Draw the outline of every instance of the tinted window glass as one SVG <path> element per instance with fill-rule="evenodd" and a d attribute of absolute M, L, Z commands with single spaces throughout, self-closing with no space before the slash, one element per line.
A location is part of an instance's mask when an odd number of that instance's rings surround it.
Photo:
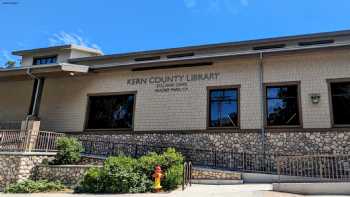
<path fill-rule="evenodd" d="M 332 101 L 333 111 L 333 116 L 334 124 L 342 125 L 346 124 L 346 125 L 350 124 L 350 82 L 344 82 L 340 83 L 332 83 L 331 86 Z"/>
<path fill-rule="evenodd" d="M 210 113 L 209 122 L 209 126 L 212 127 L 237 127 L 238 125 L 238 90 L 236 89 L 221 89 L 219 90 L 210 90 L 209 107 Z"/>
<path fill-rule="evenodd" d="M 115 95 L 111 96 L 93 96 L 89 97 L 89 111 L 88 118 L 87 129 L 115 129 L 128 128 L 132 128 L 133 117 L 134 105 L 134 95 Z"/>
<path fill-rule="evenodd" d="M 34 58 L 33 63 L 33 65 L 50 64 L 58 62 L 57 61 L 57 56 L 52 56 L 50 57 L 46 57 Z"/>
<path fill-rule="evenodd" d="M 295 125 L 300 125 L 299 117 L 298 94 L 298 89 L 297 85 L 290 85 L 288 86 L 270 86 L 266 88 L 267 96 L 266 94 L 267 118 L 267 125 L 272 126 Z"/>

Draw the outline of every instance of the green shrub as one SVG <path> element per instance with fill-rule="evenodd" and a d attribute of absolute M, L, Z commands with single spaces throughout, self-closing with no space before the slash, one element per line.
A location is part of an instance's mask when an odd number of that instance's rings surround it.
<path fill-rule="evenodd" d="M 153 174 L 155 166 L 160 165 L 163 169 L 165 165 L 161 165 L 165 163 L 164 158 L 164 157 L 153 152 L 139 158 L 138 161 L 138 168 L 139 172 L 144 174 L 150 177 L 150 179 L 152 174 Z"/>
<path fill-rule="evenodd" d="M 5 193 L 33 193 L 46 192 L 61 191 L 65 189 L 65 187 L 59 182 L 49 182 L 46 180 L 35 181 L 31 180 L 26 180 L 14 184 L 10 184 L 9 186 L 4 189 Z"/>
<path fill-rule="evenodd" d="M 104 163 L 104 165 L 102 169 L 93 168 L 88 171 L 84 177 L 83 181 L 79 184 L 81 185 L 74 190 L 79 193 L 85 192 L 90 193 L 140 193 L 150 191 L 152 184 L 151 180 L 144 174 L 140 173 L 136 170 L 138 165 L 137 160 L 129 157 L 122 156 L 120 157 L 109 157 Z"/>
<path fill-rule="evenodd" d="M 110 157 L 105 160 L 104 165 L 104 170 L 113 173 L 113 172 L 124 171 L 133 172 L 137 167 L 137 160 L 133 158 L 124 156 L 120 156 L 118 157 Z"/>
<path fill-rule="evenodd" d="M 154 169 L 155 165 L 160 165 L 163 171 L 165 171 L 169 168 L 174 165 L 183 165 L 184 159 L 184 157 L 173 148 L 167 148 L 163 154 L 158 154 L 153 152 L 139 158 L 138 162 L 139 170 L 149 176 L 153 175 Z"/>
<path fill-rule="evenodd" d="M 131 158 L 129 157 L 121 156 L 119 157 L 110 157 L 105 161 L 102 174 L 103 178 L 104 186 L 104 192 L 111 193 L 140 193 L 148 191 L 152 183 L 149 181 L 147 176 L 137 171 L 138 164 L 136 159 Z"/>
<path fill-rule="evenodd" d="M 104 178 L 104 192 L 111 193 L 141 193 L 149 191 L 151 188 L 152 184 L 151 182 L 146 175 L 133 172 L 130 172 L 122 170 L 117 172 L 111 173 L 110 174 L 104 173 L 105 177 Z"/>
<path fill-rule="evenodd" d="M 176 152 L 175 149 L 167 149 L 163 154 L 151 153 L 138 159 L 123 156 L 115 157 L 110 157 L 104 162 L 104 166 L 100 169 L 96 168 L 91 169 L 87 172 L 79 186 L 75 190 L 76 192 L 95 193 L 139 193 L 152 191 L 153 180 L 152 175 L 154 172 L 155 165 L 160 165 L 165 173 L 166 171 L 165 177 L 162 182 L 163 188 L 166 190 L 172 190 L 182 183 L 182 177 L 183 159 L 182 155 Z"/>
<path fill-rule="evenodd" d="M 80 154 L 84 150 L 82 145 L 76 138 L 70 137 L 60 137 L 56 142 L 57 147 L 58 151 L 53 162 L 53 164 L 58 165 L 62 165 L 73 164 L 79 161 L 81 157 Z"/>
<path fill-rule="evenodd" d="M 103 182 L 102 177 L 103 179 L 102 173 L 102 169 L 98 168 L 90 168 L 86 173 L 83 179 L 79 185 L 79 186 L 75 188 L 75 192 L 79 193 L 83 192 L 92 193 L 99 193 L 103 192 Z"/>
<path fill-rule="evenodd" d="M 173 148 L 167 148 L 163 154 L 151 153 L 141 157 L 138 160 L 138 168 L 139 172 L 143 173 L 149 177 L 152 181 L 152 175 L 154 172 L 154 168 L 156 165 L 160 165 L 162 169 L 165 173 L 165 177 L 162 181 L 162 185 L 165 190 L 172 190 L 182 183 L 182 178 L 184 157 L 178 152 Z"/>
<path fill-rule="evenodd" d="M 164 157 L 164 164 L 163 164 L 166 169 L 174 165 L 183 165 L 184 161 L 184 158 L 181 153 L 177 152 L 174 148 L 168 148 L 163 154 L 162 156 Z"/>
<path fill-rule="evenodd" d="M 162 183 L 163 187 L 167 190 L 173 190 L 177 188 L 178 186 L 182 184 L 183 180 L 183 164 L 178 164 L 180 165 L 175 165 L 171 166 L 167 171 L 166 170 L 165 177 Z"/>

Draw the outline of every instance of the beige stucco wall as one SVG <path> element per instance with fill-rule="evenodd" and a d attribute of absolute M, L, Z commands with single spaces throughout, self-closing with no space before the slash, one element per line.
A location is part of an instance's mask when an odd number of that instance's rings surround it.
<path fill-rule="evenodd" d="M 241 85 L 240 92 L 240 124 L 242 129 L 255 129 L 261 127 L 260 108 L 260 98 L 257 59 L 253 57 L 217 62 L 212 66 L 175 69 L 157 70 L 133 72 L 129 71 L 116 71 L 77 78 L 47 79 L 41 111 L 44 127 L 67 131 L 82 131 L 84 123 L 87 98 L 87 94 L 111 92 L 137 91 L 134 127 L 136 131 L 165 130 L 189 130 L 206 129 L 207 113 L 207 87 L 223 85 Z M 303 123 L 303 128 L 330 128 L 330 119 L 328 89 L 326 79 L 350 77 L 350 51 L 337 51 L 329 52 L 318 52 L 299 54 L 292 54 L 273 56 L 265 56 L 264 63 L 264 83 L 278 82 L 301 81 L 301 99 Z M 154 85 L 147 85 L 127 86 L 127 79 L 134 78 L 157 76 L 166 76 L 180 74 L 210 73 L 208 72 L 220 72 L 219 78 L 215 81 L 190 82 L 188 91 L 180 93 L 156 93 Z M 317 105 L 310 103 L 309 93 L 321 93 L 321 102 Z"/>
<path fill-rule="evenodd" d="M 206 128 L 207 112 L 207 86 L 230 85 L 241 85 L 241 105 L 241 122 L 242 128 L 258 128 L 260 123 L 260 118 L 256 113 L 259 108 L 259 99 L 258 82 L 258 78 L 256 59 L 244 59 L 225 62 L 218 62 L 213 66 L 160 70 L 134 72 L 130 71 L 117 71 L 76 78 L 54 79 L 50 79 L 46 80 L 40 115 L 43 121 L 43 127 L 60 130 L 69 131 L 82 131 L 85 117 L 87 94 L 110 92 L 120 92 L 137 91 L 134 126 L 136 131 L 167 130 L 194 130 Z M 190 82 L 188 84 L 189 91 L 182 92 L 156 93 L 154 85 L 141 85 L 133 86 L 127 85 L 127 79 L 134 78 L 144 77 L 194 74 L 201 73 L 211 73 L 221 73 L 217 80 L 210 81 Z"/>
<path fill-rule="evenodd" d="M 0 82 L 0 122 L 7 121 L 13 121 L 24 120 L 27 114 L 29 107 L 31 97 L 33 82 L 31 81 L 16 81 L 14 82 Z"/>
<path fill-rule="evenodd" d="M 328 128 L 331 126 L 328 88 L 327 79 L 346 78 L 350 78 L 350 50 L 334 50 L 332 51 L 306 53 L 298 55 L 292 54 L 267 57 L 265 60 L 264 68 L 265 72 L 264 78 L 266 82 L 301 81 L 301 102 L 303 122 L 303 128 Z M 318 93 L 322 96 L 319 104 L 313 104 L 312 105 L 309 94 Z"/>
<path fill-rule="evenodd" d="M 26 55 L 28 54 L 22 56 L 22 60 L 21 65 L 24 67 L 28 67 L 33 65 L 33 60 L 36 56 L 37 57 L 53 56 L 57 55 L 57 62 L 59 63 L 66 62 L 71 58 L 75 58 L 86 57 L 95 56 L 96 54 L 85 51 L 73 49 L 63 49 L 54 52 L 38 53 L 30 54 Z"/>
<path fill-rule="evenodd" d="M 34 54 L 26 55 L 22 56 L 22 61 L 21 65 L 24 67 L 28 67 L 33 65 L 33 58 L 36 57 L 41 57 L 48 56 L 57 55 L 57 62 L 67 62 L 67 58 L 68 60 L 71 56 L 71 54 L 70 50 L 62 50 L 62 51 L 50 53 L 46 53 Z"/>

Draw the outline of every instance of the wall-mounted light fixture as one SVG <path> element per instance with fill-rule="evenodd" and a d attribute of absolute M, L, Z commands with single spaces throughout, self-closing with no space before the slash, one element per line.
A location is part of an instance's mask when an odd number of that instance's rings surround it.
<path fill-rule="evenodd" d="M 314 104 L 318 104 L 320 101 L 320 97 L 321 97 L 319 93 L 312 93 L 311 95 L 310 93 L 310 98 L 312 103 Z"/>

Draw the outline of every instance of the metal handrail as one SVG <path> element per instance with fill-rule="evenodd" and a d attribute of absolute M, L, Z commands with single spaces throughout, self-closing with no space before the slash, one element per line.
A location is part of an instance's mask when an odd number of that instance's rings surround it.
<path fill-rule="evenodd" d="M 183 167 L 183 177 L 182 186 L 182 190 L 185 190 L 188 186 L 192 186 L 192 163 L 190 162 L 184 162 Z"/>
<path fill-rule="evenodd" d="M 52 152 L 56 151 L 56 140 L 60 137 L 64 136 L 64 133 L 59 133 L 44 131 L 40 131 L 33 135 L 31 131 L 11 130 L 0 130 L 0 152 L 22 152 L 26 151 L 37 152 Z"/>
<path fill-rule="evenodd" d="M 345 152 L 341 154 L 336 155 L 329 153 L 319 153 L 302 155 L 302 154 L 293 155 L 281 154 L 253 153 L 229 151 L 197 149 L 185 147 L 165 146 L 157 146 L 153 145 L 122 143 L 106 140 L 98 140 L 98 141 L 86 139 L 80 139 L 83 145 L 85 150 L 84 154 L 91 155 L 111 156 L 126 155 L 124 156 L 139 157 L 151 152 L 156 152 L 161 153 L 169 147 L 174 148 L 184 156 L 186 161 L 191 161 L 191 164 L 198 166 L 229 170 L 241 172 L 262 173 L 266 174 L 303 176 L 299 168 L 299 174 L 294 169 L 294 174 L 283 174 L 283 166 L 281 162 L 287 158 L 292 158 L 289 161 L 323 157 L 323 158 L 330 157 L 335 157 L 339 158 L 343 156 L 349 156 L 349 154 Z M 349 174 L 350 172 L 350 160 L 349 162 Z M 343 164 L 346 168 L 346 164 Z"/>
<path fill-rule="evenodd" d="M 300 177 L 309 178 L 315 181 L 350 181 L 350 154 L 317 154 L 315 155 L 293 156 L 288 156 L 278 157 L 277 162 L 278 174 L 281 176 L 295 176 Z"/>
<path fill-rule="evenodd" d="M 111 156 L 126 155 L 124 156 L 139 157 L 151 152 L 156 152 L 160 153 L 170 147 L 174 148 L 185 157 L 186 161 L 190 161 L 193 165 L 210 167 L 211 168 L 225 169 L 229 170 L 245 172 L 258 172 L 270 174 L 277 174 L 276 159 L 279 154 L 258 154 L 241 152 L 213 150 L 197 149 L 181 147 L 167 146 L 160 146 L 137 144 L 121 143 L 105 140 L 99 140 L 99 141 L 84 139 L 80 139 L 80 140 L 84 147 L 84 154 L 89 155 Z"/>

